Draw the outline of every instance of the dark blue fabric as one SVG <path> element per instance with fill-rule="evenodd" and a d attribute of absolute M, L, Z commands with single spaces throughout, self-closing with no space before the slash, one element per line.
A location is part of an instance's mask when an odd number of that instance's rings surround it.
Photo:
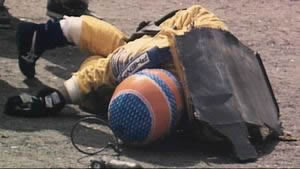
<path fill-rule="evenodd" d="M 53 49 L 59 47 L 63 47 L 69 44 L 67 40 L 63 34 L 60 24 L 58 21 L 53 21 L 49 20 L 46 24 L 38 24 L 37 27 L 36 44 L 35 49 L 35 53 L 37 54 L 41 53 L 40 54 L 46 50 Z"/>
<path fill-rule="evenodd" d="M 118 58 L 113 58 L 112 61 L 113 70 L 114 74 L 117 78 L 118 82 L 120 82 L 126 78 L 127 77 L 135 73 L 144 69 L 151 68 L 161 68 L 161 66 L 167 63 L 171 60 L 172 57 L 169 48 L 162 48 L 154 47 L 149 50 L 141 55 L 135 57 L 124 65 L 122 63 L 118 63 Z"/>

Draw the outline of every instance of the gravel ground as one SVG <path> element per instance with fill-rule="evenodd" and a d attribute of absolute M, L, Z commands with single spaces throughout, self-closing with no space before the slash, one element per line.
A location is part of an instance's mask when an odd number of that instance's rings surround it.
<path fill-rule="evenodd" d="M 261 54 L 281 111 L 281 120 L 285 129 L 290 132 L 296 137 L 300 137 L 300 118 L 299 114 L 300 106 L 300 61 L 299 57 L 300 51 L 300 0 L 208 0 L 170 0 L 166 1 L 158 0 L 147 1 L 135 0 L 118 1 L 114 0 L 106 1 L 90 0 L 90 9 L 107 21 L 115 25 L 130 35 L 135 29 L 138 23 L 143 20 L 153 20 L 174 9 L 188 7 L 193 4 L 199 4 L 211 10 L 225 22 L 233 33 L 244 43 Z M 53 117 L 31 119 L 10 117 L 0 114 L 0 167 L 5 168 L 78 168 L 87 167 L 90 159 L 99 159 L 101 156 L 86 157 L 75 149 L 70 142 L 70 131 L 75 122 L 86 114 L 74 106 L 69 106 L 63 110 L 60 115 Z M 126 148 L 121 159 L 137 162 L 146 167 L 175 167 L 184 168 L 189 167 L 196 168 L 205 167 L 240 168 L 295 168 L 300 167 L 300 141 L 271 143 L 264 148 L 256 162 L 241 164 L 234 160 L 229 150 L 215 146 L 199 146 L 194 142 L 187 142 L 179 139 L 143 150 Z M 0 111 L 3 112 L 3 106 L 8 96 L 14 95 L 23 92 L 34 93 L 46 84 L 54 87 L 70 77 L 71 73 L 75 71 L 86 54 L 81 52 L 75 47 L 67 47 L 47 52 L 39 61 L 37 67 L 37 80 L 26 80 L 19 70 L 17 64 L 17 55 L 15 41 L 15 29 L 0 30 Z M 8 0 L 4 3 L 9 9 L 10 14 L 17 19 L 28 19 L 38 23 L 44 22 L 48 19 L 46 15 L 46 0 Z"/>

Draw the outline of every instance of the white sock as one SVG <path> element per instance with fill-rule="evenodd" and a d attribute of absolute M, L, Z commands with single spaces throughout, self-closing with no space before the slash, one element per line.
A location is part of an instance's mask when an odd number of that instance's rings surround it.
<path fill-rule="evenodd" d="M 82 22 L 82 18 L 80 17 L 76 17 L 70 16 L 72 17 L 66 16 L 63 17 L 65 18 L 61 20 L 60 23 L 63 33 L 66 38 L 69 42 L 74 44 L 78 46 L 80 42 L 81 28 Z"/>

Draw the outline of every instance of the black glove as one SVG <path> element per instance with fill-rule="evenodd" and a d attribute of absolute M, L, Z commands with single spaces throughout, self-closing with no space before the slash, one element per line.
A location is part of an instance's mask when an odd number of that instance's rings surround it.
<path fill-rule="evenodd" d="M 65 104 L 65 100 L 61 93 L 57 90 L 52 88 L 45 88 L 40 91 L 37 95 L 38 96 L 34 96 L 24 93 L 23 93 L 17 96 L 9 97 L 5 105 L 4 112 L 4 113 L 8 115 L 20 116 L 29 117 L 35 117 L 46 116 L 55 113 L 59 112 L 64 106 Z"/>

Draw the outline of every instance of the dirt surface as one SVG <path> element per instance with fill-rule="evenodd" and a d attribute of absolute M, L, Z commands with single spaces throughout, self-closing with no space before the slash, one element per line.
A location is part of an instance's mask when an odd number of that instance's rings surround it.
<path fill-rule="evenodd" d="M 154 0 L 150 1 L 132 0 L 121 1 L 113 0 L 108 1 L 96 0 L 90 0 L 90 8 L 107 21 L 115 25 L 128 34 L 132 33 L 140 21 L 155 19 L 174 9 L 188 7 L 193 4 L 200 4 L 209 9 L 226 22 L 232 32 L 244 43 L 261 54 L 267 72 L 280 107 L 281 120 L 285 129 L 291 132 L 293 136 L 300 137 L 300 86 L 300 7 L 300 0 L 241 0 L 237 1 L 227 0 Z M 0 167 L 9 168 L 13 167 L 44 168 L 71 168 L 88 167 L 89 159 L 97 159 L 101 156 L 86 157 L 73 147 L 70 140 L 70 131 L 74 123 L 86 114 L 76 107 L 68 106 L 58 116 L 42 118 L 17 118 L 0 114 Z M 241 164 L 236 162 L 228 150 L 220 149 L 216 146 L 201 146 L 174 139 L 167 143 L 146 149 L 135 149 L 125 148 L 121 159 L 138 162 L 145 167 L 177 167 L 181 168 L 192 167 L 198 168 L 203 167 L 250 168 L 255 167 L 279 168 L 300 167 L 300 142 L 272 142 L 259 152 L 260 156 L 256 162 Z M 45 85 L 55 86 L 70 77 L 87 54 L 81 52 L 75 47 L 67 47 L 46 52 L 39 61 L 37 67 L 37 79 L 27 81 L 19 71 L 17 63 L 17 55 L 15 41 L 15 29 L 0 30 L 0 112 L 2 112 L 7 97 L 24 92 L 33 94 Z M 10 14 L 17 19 L 26 18 L 38 23 L 47 21 L 46 10 L 46 0 L 8 0 L 4 3 L 9 9 Z"/>

